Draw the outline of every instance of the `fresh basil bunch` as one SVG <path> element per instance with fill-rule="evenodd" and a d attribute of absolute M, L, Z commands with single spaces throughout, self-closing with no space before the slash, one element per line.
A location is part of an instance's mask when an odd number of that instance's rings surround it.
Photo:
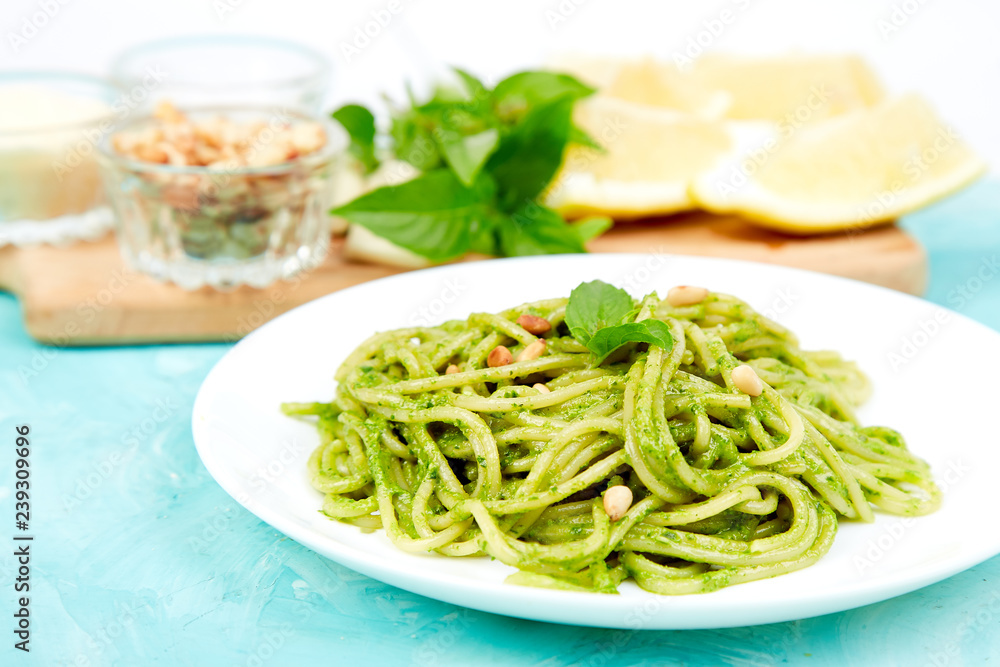
<path fill-rule="evenodd" d="M 407 161 L 422 172 L 417 178 L 399 185 L 381 187 L 331 211 L 431 261 L 447 261 L 471 251 L 492 255 L 512 256 L 585 252 L 585 243 L 610 228 L 609 218 L 593 217 L 570 223 L 538 200 L 559 169 L 568 143 L 577 142 L 600 150 L 600 146 L 571 122 L 574 103 L 595 91 L 569 75 L 541 71 L 521 72 L 505 79 L 491 90 L 469 73 L 455 69 L 464 90 L 439 89 L 429 101 L 393 112 L 390 134 L 394 158 Z M 369 110 L 357 105 L 346 105 L 331 115 L 346 128 L 351 140 L 350 151 L 369 173 L 378 167 L 375 118 Z"/>

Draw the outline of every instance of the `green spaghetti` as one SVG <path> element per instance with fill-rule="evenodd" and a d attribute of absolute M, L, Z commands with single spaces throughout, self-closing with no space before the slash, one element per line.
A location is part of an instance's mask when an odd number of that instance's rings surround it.
<path fill-rule="evenodd" d="M 637 302 L 605 283 L 582 284 L 571 297 L 525 304 L 497 314 L 480 313 L 433 327 L 413 327 L 375 334 L 355 350 L 339 368 L 333 402 L 283 405 L 287 414 L 316 420 L 321 442 L 307 462 L 313 487 L 326 495 L 321 509 L 328 517 L 367 529 L 382 528 L 398 549 L 455 556 L 487 555 L 518 569 L 509 582 L 612 593 L 628 577 L 648 591 L 664 594 L 699 593 L 801 569 L 817 561 L 831 546 L 839 519 L 872 521 L 874 507 L 893 514 L 917 515 L 935 511 L 941 500 L 927 464 L 909 452 L 896 430 L 859 425 L 853 412 L 870 394 L 866 376 L 835 352 L 802 351 L 794 335 L 735 297 L 690 287 L 674 288 L 664 300 L 652 294 Z"/>

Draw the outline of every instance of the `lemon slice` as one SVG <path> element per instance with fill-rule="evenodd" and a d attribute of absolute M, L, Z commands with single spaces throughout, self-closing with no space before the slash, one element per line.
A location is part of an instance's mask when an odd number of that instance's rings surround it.
<path fill-rule="evenodd" d="M 883 100 L 883 91 L 875 75 L 860 57 L 848 55 L 808 55 L 800 54 L 772 57 L 751 57 L 722 54 L 707 54 L 694 62 L 692 74 L 705 88 L 726 91 L 732 98 L 725 117 L 738 120 L 768 120 L 795 126 L 872 106 Z"/>
<path fill-rule="evenodd" d="M 606 96 L 646 105 L 671 109 L 708 118 L 721 118 L 730 105 L 730 95 L 723 91 L 709 89 L 689 74 L 682 73 L 675 65 L 662 63 L 648 58 L 641 61 L 624 63 L 606 88 L 601 91 Z"/>
<path fill-rule="evenodd" d="M 719 122 L 617 99 L 598 96 L 578 103 L 573 119 L 605 148 L 605 152 L 576 145 L 569 147 L 562 170 L 546 194 L 546 203 L 570 217 L 590 214 L 605 214 L 620 219 L 675 212 L 694 207 L 689 188 L 697 175 L 713 168 L 724 160 L 733 146 L 729 133 Z"/>
<path fill-rule="evenodd" d="M 715 212 L 737 212 L 770 228 L 795 233 L 812 233 L 864 227 L 892 219 L 956 191 L 980 176 L 987 167 L 948 125 L 942 122 L 924 100 L 915 95 L 907 95 L 878 105 L 800 127 L 788 134 L 774 128 L 768 138 L 758 141 L 757 147 L 696 179 L 691 192 L 701 206 Z"/>
<path fill-rule="evenodd" d="M 546 59 L 546 67 L 553 71 L 569 74 L 583 82 L 597 89 L 604 89 L 614 81 L 622 67 L 630 61 L 626 58 L 586 53 L 563 52 L 554 54 Z"/>
<path fill-rule="evenodd" d="M 730 95 L 723 91 L 710 88 L 689 73 L 681 71 L 676 65 L 656 60 L 648 57 L 640 60 L 629 60 L 595 56 L 565 55 L 550 60 L 550 66 L 557 70 L 566 72 L 599 89 L 602 95 L 640 104 L 669 109 L 708 118 L 721 118 L 730 105 Z"/>

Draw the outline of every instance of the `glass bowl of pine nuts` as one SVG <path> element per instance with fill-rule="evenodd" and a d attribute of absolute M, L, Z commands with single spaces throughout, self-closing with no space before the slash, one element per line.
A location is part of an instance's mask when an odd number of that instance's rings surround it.
<path fill-rule="evenodd" d="M 161 103 L 151 116 L 134 121 L 109 137 L 102 143 L 100 160 L 109 201 L 115 214 L 118 241 L 126 264 L 161 281 L 170 281 L 189 291 L 207 286 L 225 290 L 244 284 L 260 288 L 320 264 L 330 243 L 331 219 L 329 215 L 331 175 L 341 154 L 342 133 L 328 121 L 281 109 L 213 108 L 182 112 L 168 103 Z"/>

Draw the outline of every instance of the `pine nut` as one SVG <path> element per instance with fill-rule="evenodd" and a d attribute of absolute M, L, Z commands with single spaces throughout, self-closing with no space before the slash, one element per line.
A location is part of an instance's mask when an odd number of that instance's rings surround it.
<path fill-rule="evenodd" d="M 487 365 L 492 368 L 508 365 L 514 360 L 509 349 L 505 346 L 499 345 L 490 352 L 487 358 Z"/>
<path fill-rule="evenodd" d="M 748 365 L 744 364 L 734 368 L 731 375 L 734 386 L 742 392 L 753 397 L 759 396 L 763 391 L 763 383 L 752 367 Z"/>
<path fill-rule="evenodd" d="M 537 336 L 545 333 L 551 330 L 551 323 L 544 318 L 528 314 L 523 314 L 517 318 L 516 323 L 530 333 Z"/>
<path fill-rule="evenodd" d="M 450 364 L 446 369 L 445 373 L 448 374 L 454 374 L 459 372 L 459 368 L 458 366 L 454 364 Z"/>
<path fill-rule="evenodd" d="M 541 383 L 536 383 L 531 387 L 533 388 L 541 393 L 551 393 L 551 390 L 545 384 Z"/>
<path fill-rule="evenodd" d="M 261 121 L 243 122 L 224 117 L 216 117 L 194 121 L 168 102 L 162 102 L 153 113 L 156 124 L 142 129 L 123 130 L 112 135 L 112 145 L 123 154 L 140 160 L 183 166 L 208 166 L 219 160 L 219 154 L 226 158 L 239 157 L 243 163 L 252 166 L 266 166 L 287 161 L 299 156 L 316 152 L 327 144 L 327 136 L 323 126 L 313 121 L 294 122 L 268 128 L 268 124 Z M 264 131 L 273 133 L 271 139 L 264 140 Z"/>
<path fill-rule="evenodd" d="M 523 361 L 530 361 L 538 358 L 543 355 L 546 350 L 547 345 L 545 339 L 537 339 L 524 348 L 519 355 L 517 360 L 520 362 Z"/>
<path fill-rule="evenodd" d="M 629 487 L 622 485 L 616 485 L 607 489 L 603 498 L 603 503 L 604 509 L 611 521 L 616 521 L 626 514 L 632 503 L 633 495 Z"/>
<path fill-rule="evenodd" d="M 708 291 L 706 288 L 686 285 L 682 285 L 671 288 L 668 292 L 666 299 L 671 306 L 677 307 L 697 304 L 702 302 L 708 295 Z"/>

